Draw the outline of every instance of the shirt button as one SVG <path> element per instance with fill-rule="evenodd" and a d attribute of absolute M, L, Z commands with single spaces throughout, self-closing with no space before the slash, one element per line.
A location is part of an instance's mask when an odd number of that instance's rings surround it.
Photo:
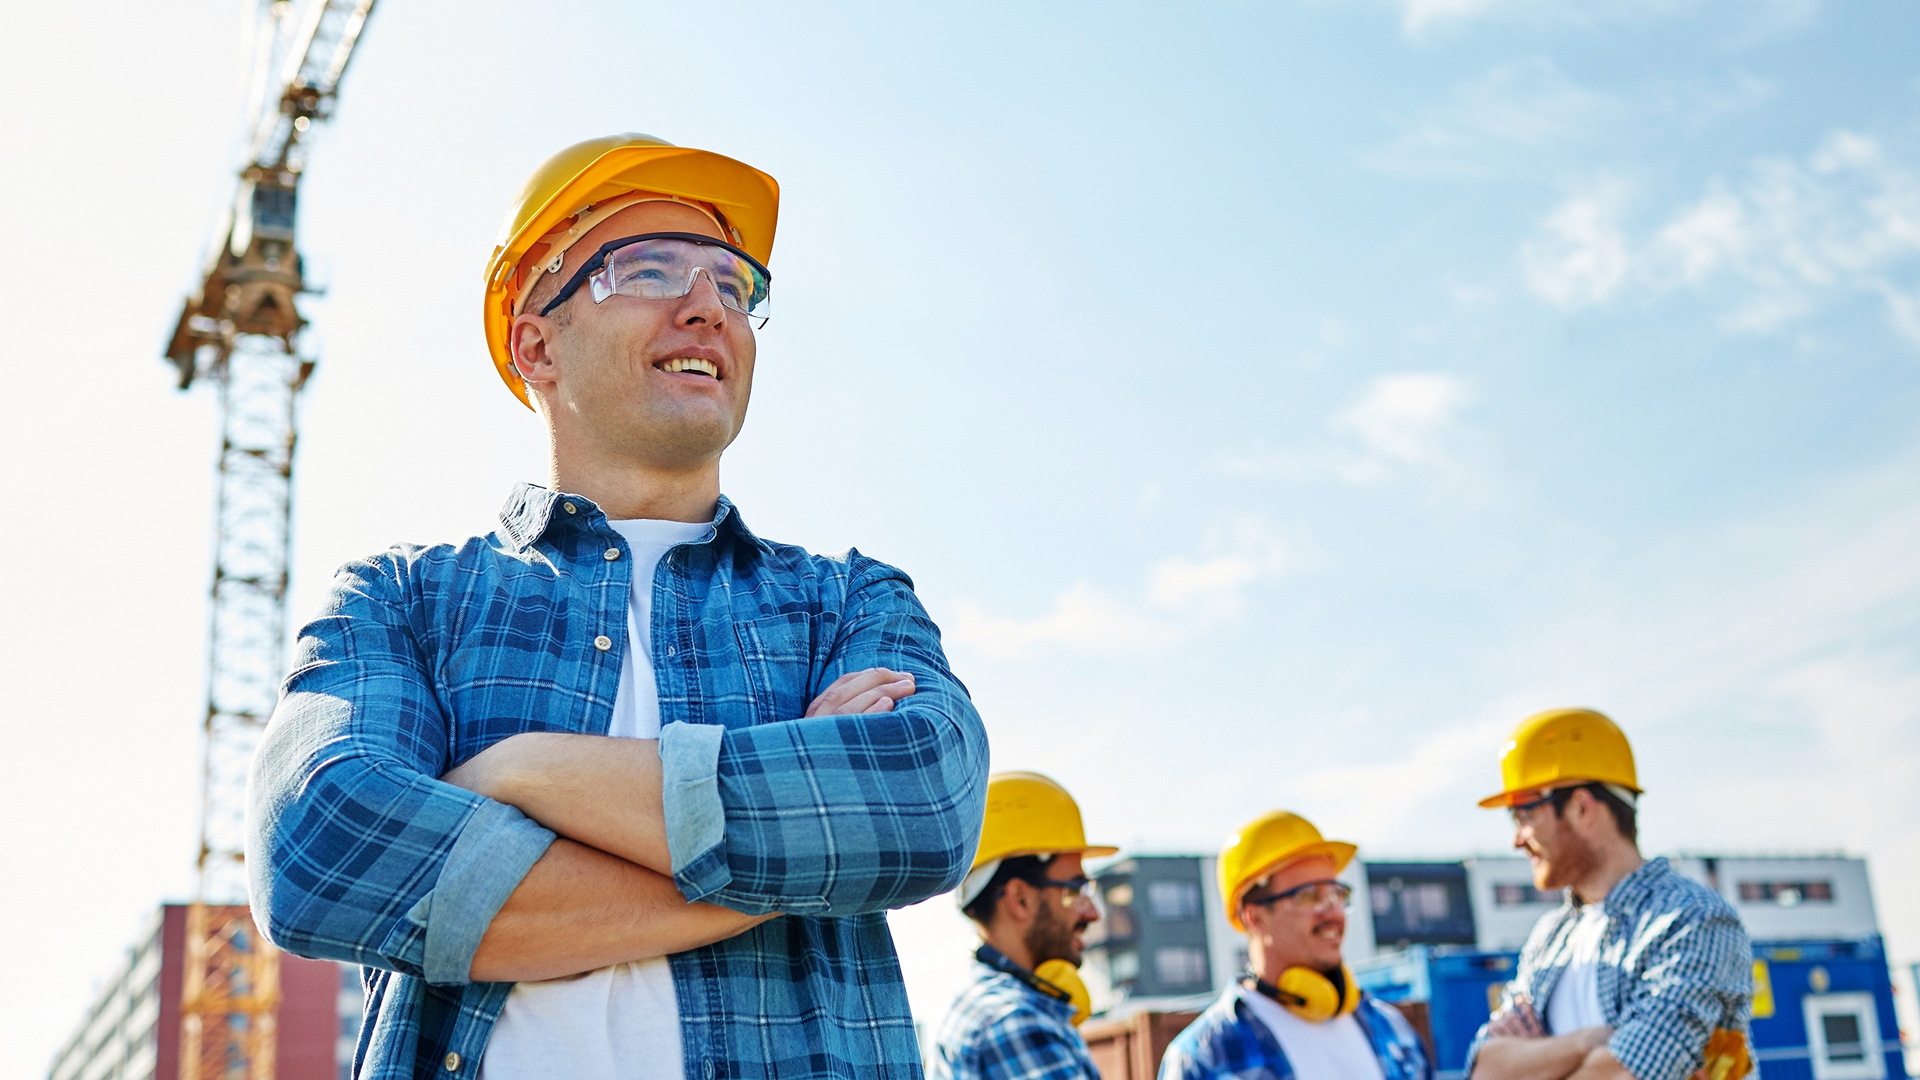
<path fill-rule="evenodd" d="M 620 558 L 620 551 L 617 547 L 607 549 L 603 555 L 604 559 L 609 562 L 614 561 Z"/>
<path fill-rule="evenodd" d="M 612 645 L 611 639 L 605 635 L 598 635 L 593 640 L 594 647 L 603 652 L 611 649 Z"/>
<path fill-rule="evenodd" d="M 462 1060 L 459 1054 L 455 1052 L 449 1052 L 446 1056 L 443 1063 L 446 1071 L 453 1072 L 458 1071 Z"/>
<path fill-rule="evenodd" d="M 667 655 L 671 657 L 676 654 L 676 648 L 670 645 L 667 649 Z"/>
<path fill-rule="evenodd" d="M 575 504 L 570 501 L 564 501 L 562 504 L 564 511 L 569 514 L 573 514 L 577 513 L 577 508 Z"/>

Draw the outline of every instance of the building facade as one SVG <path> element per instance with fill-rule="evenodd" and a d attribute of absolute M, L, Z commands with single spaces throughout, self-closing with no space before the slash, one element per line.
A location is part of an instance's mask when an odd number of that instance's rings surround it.
<path fill-rule="evenodd" d="M 124 961 L 108 980 L 72 1036 L 57 1054 L 48 1072 L 49 1080 L 172 1080 L 179 1076 L 180 1016 L 187 906 L 168 904 L 153 913 Z M 362 1009 L 362 994 L 357 967 L 280 954 L 280 999 L 276 1014 L 276 1080 L 348 1080 Z"/>

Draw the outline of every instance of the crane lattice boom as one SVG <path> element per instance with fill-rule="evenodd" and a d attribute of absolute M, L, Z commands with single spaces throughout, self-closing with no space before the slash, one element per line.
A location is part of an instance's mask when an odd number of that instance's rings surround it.
<path fill-rule="evenodd" d="M 299 395 L 315 365 L 296 345 L 305 322 L 295 301 L 307 289 L 295 231 L 298 191 L 313 123 L 330 118 L 342 79 L 375 0 L 263 0 L 257 12 L 247 154 L 232 209 L 210 249 L 201 280 L 185 304 L 165 352 L 185 390 L 196 381 L 214 381 L 222 410 L 203 754 L 201 833 L 182 987 L 181 1080 L 272 1080 L 276 1058 L 277 953 L 235 903 L 245 902 L 244 825 L 246 772 L 274 703 L 284 663 L 292 481 Z"/>

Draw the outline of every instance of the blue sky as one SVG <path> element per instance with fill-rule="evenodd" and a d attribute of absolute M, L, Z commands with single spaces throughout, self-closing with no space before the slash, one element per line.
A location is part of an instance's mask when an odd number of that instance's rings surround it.
<path fill-rule="evenodd" d="M 1920 960 L 1920 625 L 1920 58 L 1920 7 L 1807 1 L 1308 0 L 1179 10 L 1135 5 L 745 6 L 718 23 L 707 6 L 382 2 L 303 189 L 303 245 L 326 294 L 308 304 L 321 366 L 307 396 L 296 517 L 294 612 L 313 611 L 334 565 L 397 540 L 443 540 L 486 528 L 512 481 L 543 476 L 540 430 L 490 373 L 478 327 L 479 276 L 500 216 L 526 173 L 556 147 L 608 131 L 641 130 L 753 161 L 784 184 L 774 308 L 748 430 L 728 456 L 724 483 L 759 532 L 827 552 L 855 545 L 912 573 L 989 725 L 997 767 L 1048 771 L 1079 794 L 1093 831 L 1126 843 L 1212 847 L 1238 822 L 1276 805 L 1300 810 L 1376 855 L 1456 855 L 1502 847 L 1501 822 L 1471 805 L 1495 783 L 1499 741 L 1528 712 L 1573 703 L 1609 710 L 1640 751 L 1648 851 L 1841 849 L 1869 856 L 1894 959 Z M 39 1070 L 148 907 L 190 885 L 214 428 L 209 397 L 175 394 L 157 354 L 233 180 L 244 4 L 189 12 L 129 4 L 45 6 L 23 15 L 35 47 L 0 72 L 9 168 L 1 172 L 24 387 L 0 436 L 15 469 L 0 684 L 13 752 L 0 767 L 13 925 L 53 923 L 18 946 L 24 978 L 0 992 L 0 1072 Z M 896 921 L 918 1006 L 937 1010 L 965 935 L 939 900 Z"/>

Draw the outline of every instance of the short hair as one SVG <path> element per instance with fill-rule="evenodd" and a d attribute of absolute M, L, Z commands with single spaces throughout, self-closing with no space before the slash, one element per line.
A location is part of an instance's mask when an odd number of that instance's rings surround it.
<path fill-rule="evenodd" d="M 1583 784 L 1555 789 L 1551 794 L 1552 804 L 1556 817 L 1562 817 L 1564 809 L 1576 791 L 1588 790 L 1611 814 L 1621 836 L 1630 843 L 1637 843 L 1637 810 L 1599 781 Z"/>
<path fill-rule="evenodd" d="M 541 309 L 557 295 L 566 282 L 558 273 L 543 273 L 535 281 L 529 291 L 526 303 L 522 309 L 522 313 L 541 314 Z M 572 314 L 567 304 L 563 304 L 544 317 L 550 319 L 558 328 L 564 328 L 571 322 Z"/>
<path fill-rule="evenodd" d="M 1016 879 L 1029 881 L 1043 876 L 1053 856 L 1024 855 L 1005 858 L 978 896 L 961 910 L 983 927 L 992 921 L 998 902 L 1005 893 L 1008 883 Z"/>

